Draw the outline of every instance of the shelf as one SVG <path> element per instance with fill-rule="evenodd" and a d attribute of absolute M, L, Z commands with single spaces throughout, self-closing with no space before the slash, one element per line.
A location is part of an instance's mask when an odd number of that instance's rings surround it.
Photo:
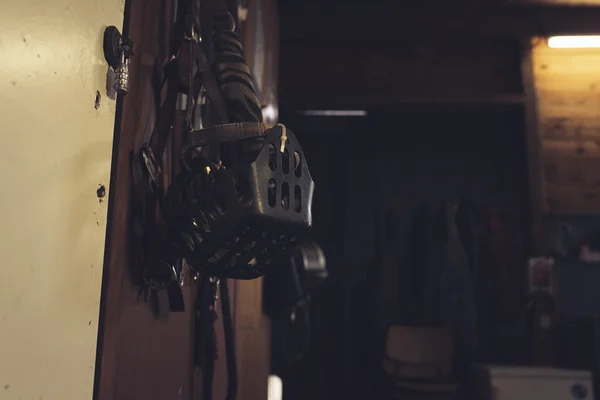
<path fill-rule="evenodd" d="M 419 106 L 423 105 L 428 106 L 467 106 L 472 107 L 487 106 L 503 106 L 524 105 L 525 99 L 523 95 L 517 94 L 512 94 L 481 96 L 448 96 L 446 95 L 421 97 L 413 96 L 346 96 L 342 95 L 331 98 L 306 94 L 302 94 L 291 97 L 282 97 L 280 106 L 290 108 L 306 110 L 357 110 L 379 108 L 377 109 L 404 106 Z"/>

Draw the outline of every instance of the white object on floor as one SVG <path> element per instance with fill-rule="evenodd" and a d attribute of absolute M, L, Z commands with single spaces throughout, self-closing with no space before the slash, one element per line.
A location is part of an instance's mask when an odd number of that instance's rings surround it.
<path fill-rule="evenodd" d="M 554 400 L 594 400 L 592 378 L 592 373 L 588 371 L 566 370 L 551 368 L 535 367 L 489 366 L 493 396 L 493 400 L 529 400 L 533 399 Z"/>
<path fill-rule="evenodd" d="M 274 375 L 270 375 L 268 379 L 268 400 L 282 400 L 283 388 L 282 379 L 278 376 Z"/>

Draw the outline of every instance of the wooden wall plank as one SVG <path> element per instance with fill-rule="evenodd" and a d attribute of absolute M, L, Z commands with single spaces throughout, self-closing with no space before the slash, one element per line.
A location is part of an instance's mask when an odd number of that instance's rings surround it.
<path fill-rule="evenodd" d="M 545 195 L 542 207 L 546 212 L 569 213 L 600 213 L 600 159 L 600 49 L 557 49 L 549 48 L 544 40 L 536 39 L 534 43 L 533 54 L 533 68 L 541 150 L 542 177 Z"/>
<path fill-rule="evenodd" d="M 101 324 L 98 354 L 95 399 L 125 400 L 140 399 L 155 400 L 192 398 L 192 314 L 190 307 L 186 313 L 172 314 L 158 319 L 139 295 L 139 287 L 134 284 L 137 266 L 136 259 L 139 249 L 131 237 L 132 219 L 132 208 L 131 171 L 132 155 L 139 145 L 142 137 L 152 125 L 153 105 L 151 84 L 155 68 L 154 63 L 161 50 L 159 45 L 160 27 L 168 17 L 168 13 L 160 12 L 169 9 L 170 0 L 130 0 L 128 4 L 129 10 L 129 29 L 125 32 L 135 43 L 135 55 L 132 60 L 130 70 L 130 91 L 122 100 L 122 114 L 113 152 L 113 163 L 107 244 L 104 271 Z M 191 305 L 191 292 L 186 294 L 187 305 Z"/>
<path fill-rule="evenodd" d="M 581 34 L 599 32 L 600 7 L 552 6 L 554 7 L 493 6 L 481 0 L 478 5 L 471 5 L 467 7 L 456 6 L 455 2 L 448 2 L 445 8 L 421 7 L 409 9 L 401 1 L 391 4 L 370 6 L 346 4 L 339 7 L 329 7 L 322 5 L 307 5 L 300 1 L 279 7 L 282 39 L 287 40 L 352 40 L 359 44 L 369 40 L 383 40 L 388 41 L 407 39 L 462 40 L 475 37 L 498 37 L 528 39 L 532 36 L 564 34 Z"/>
<path fill-rule="evenodd" d="M 543 215 L 542 211 L 544 202 L 545 193 L 543 189 L 541 161 L 541 147 L 539 135 L 539 119 L 537 111 L 537 101 L 534 78 L 533 49 L 529 39 L 522 42 L 522 58 L 521 69 L 524 93 L 525 97 L 525 137 L 527 153 L 528 183 L 530 198 L 531 234 L 532 251 L 536 252 L 541 249 L 543 240 Z"/>
<path fill-rule="evenodd" d="M 239 379 L 237 400 L 244 400 L 267 399 L 268 391 L 268 378 L 270 371 L 271 324 L 270 320 L 263 312 L 263 278 L 254 280 L 235 282 L 237 292 L 236 311 L 235 315 L 237 362 Z"/>

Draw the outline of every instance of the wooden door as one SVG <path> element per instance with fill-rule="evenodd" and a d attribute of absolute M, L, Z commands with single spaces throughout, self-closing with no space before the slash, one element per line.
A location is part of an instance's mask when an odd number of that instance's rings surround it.
<path fill-rule="evenodd" d="M 105 242 L 116 101 L 106 95 L 107 65 L 102 51 L 103 33 L 107 25 L 122 26 L 124 3 L 120 0 L 29 0 L 3 2 L 0 18 L 0 77 L 0 118 L 2 129 L 0 152 L 0 175 L 3 188 L 0 212 L 0 253 L 3 257 L 0 272 L 0 400 L 83 400 L 92 398 L 94 382 L 100 299 Z"/>

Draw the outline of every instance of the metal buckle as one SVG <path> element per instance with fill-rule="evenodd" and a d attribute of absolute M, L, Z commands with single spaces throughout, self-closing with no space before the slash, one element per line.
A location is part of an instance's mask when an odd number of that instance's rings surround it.
<path fill-rule="evenodd" d="M 234 32 L 236 27 L 236 22 L 234 18 L 230 12 L 226 14 L 222 14 L 215 16 L 214 21 L 214 31 L 229 32 Z"/>
<path fill-rule="evenodd" d="M 146 184 L 148 189 L 152 192 L 157 192 L 160 187 L 160 177 L 162 174 L 161 165 L 158 163 L 152 150 L 147 144 L 142 149 L 140 153 L 141 158 L 145 167 L 146 177 Z"/>
<path fill-rule="evenodd" d="M 191 27 L 190 31 L 185 33 L 184 36 L 185 41 L 196 43 L 200 43 L 202 40 L 202 38 L 196 25 L 195 24 Z"/>

